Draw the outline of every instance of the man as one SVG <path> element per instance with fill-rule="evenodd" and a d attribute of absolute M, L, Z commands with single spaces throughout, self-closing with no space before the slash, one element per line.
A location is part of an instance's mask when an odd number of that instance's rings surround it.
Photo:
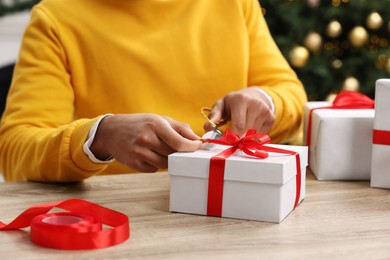
<path fill-rule="evenodd" d="M 141 1 L 105 0 L 44 0 L 33 9 L 31 20 L 25 33 L 18 63 L 15 68 L 15 72 L 0 130 L 0 163 L 6 180 L 79 181 L 94 175 L 140 171 L 150 172 L 167 167 L 167 155 L 176 151 L 192 151 L 198 149 L 201 143 L 199 136 L 210 127 L 200 115 L 200 107 L 213 106 L 209 117 L 214 123 L 222 119 L 231 121 L 230 128 L 241 136 L 249 128 L 269 133 L 275 142 L 284 142 L 294 135 L 301 125 L 303 104 L 307 101 L 303 87 L 277 48 L 269 32 L 256 0 L 196 0 L 192 1 L 174 0 L 145 0 Z"/>

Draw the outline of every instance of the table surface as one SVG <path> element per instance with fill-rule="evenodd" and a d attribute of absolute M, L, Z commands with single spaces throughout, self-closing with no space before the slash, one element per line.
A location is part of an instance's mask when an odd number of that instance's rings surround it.
<path fill-rule="evenodd" d="M 306 199 L 280 224 L 174 213 L 169 213 L 169 177 L 166 172 L 150 174 L 133 174 L 93 177 L 81 183 L 67 184 L 50 184 L 31 182 L 10 182 L 0 183 L 0 220 L 7 224 L 29 206 L 54 201 L 59 201 L 71 198 L 81 198 L 121 212 L 129 216 L 131 223 L 131 238 L 124 243 L 108 248 L 96 250 L 68 251 L 43 248 L 35 245 L 30 241 L 28 228 L 18 231 L 0 231 L 0 245 L 1 259 L 70 259 L 113 258 L 175 259 L 250 259 L 390 259 L 390 190 L 369 188 L 369 182 L 363 181 L 348 182 L 344 181 L 317 181 L 310 173 L 307 177 Z"/>

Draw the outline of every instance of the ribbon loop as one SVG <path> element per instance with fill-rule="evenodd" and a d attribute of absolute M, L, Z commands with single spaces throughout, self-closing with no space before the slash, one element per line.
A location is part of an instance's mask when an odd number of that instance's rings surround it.
<path fill-rule="evenodd" d="M 369 109 L 370 108 L 374 108 L 375 101 L 370 98 L 367 96 L 358 92 L 353 91 L 343 90 L 338 94 L 333 102 L 333 107 L 340 108 L 359 108 L 363 109 L 365 108 Z"/>
<path fill-rule="evenodd" d="M 263 149 L 263 145 L 269 143 L 271 139 L 268 135 L 262 133 L 258 133 L 253 129 L 249 129 L 241 139 L 236 133 L 227 128 L 220 140 L 212 139 L 204 139 L 203 142 L 212 143 L 222 145 L 230 146 L 235 151 L 229 150 L 229 156 L 235 152 L 238 149 L 249 155 L 261 158 L 268 158 L 268 153 Z"/>

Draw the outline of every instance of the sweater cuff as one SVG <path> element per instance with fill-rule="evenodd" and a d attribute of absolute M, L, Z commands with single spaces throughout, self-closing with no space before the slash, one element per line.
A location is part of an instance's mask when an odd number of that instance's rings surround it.
<path fill-rule="evenodd" d="M 86 142 L 85 142 L 83 146 L 83 150 L 90 160 L 95 163 L 107 164 L 113 162 L 115 159 L 111 156 L 105 159 L 106 160 L 101 160 L 95 157 L 95 156 L 90 149 L 91 146 L 94 140 L 96 133 L 96 132 L 101 121 L 106 117 L 111 115 L 113 114 L 105 114 L 94 123 L 89 132 L 88 138 Z"/>
<path fill-rule="evenodd" d="M 275 113 L 275 107 L 274 102 L 271 96 L 265 91 L 259 87 L 256 87 L 256 89 L 262 93 L 268 100 L 270 104 L 270 108 L 273 114 Z"/>

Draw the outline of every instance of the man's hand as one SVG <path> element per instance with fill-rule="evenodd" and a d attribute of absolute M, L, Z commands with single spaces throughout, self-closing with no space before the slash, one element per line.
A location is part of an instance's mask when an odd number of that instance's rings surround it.
<path fill-rule="evenodd" d="M 178 151 L 193 151 L 198 149 L 202 143 L 197 135 L 194 134 L 189 125 L 176 121 L 170 118 L 161 116 L 154 114 L 119 114 L 117 115 L 108 116 L 101 121 L 90 149 L 95 156 L 102 160 L 112 156 L 118 161 L 138 171 L 145 172 L 154 172 L 160 168 L 167 168 L 168 164 L 167 156 L 172 153 Z"/>
<path fill-rule="evenodd" d="M 231 130 L 241 136 L 249 129 L 253 128 L 259 132 L 267 133 L 272 127 L 275 120 L 275 116 L 271 110 L 271 105 L 266 96 L 254 87 L 247 87 L 234 92 L 229 93 L 214 104 L 208 118 L 215 123 L 222 119 L 227 120 L 231 120 L 232 124 Z M 212 130 L 211 124 L 207 123 L 203 126 L 206 131 Z"/>

